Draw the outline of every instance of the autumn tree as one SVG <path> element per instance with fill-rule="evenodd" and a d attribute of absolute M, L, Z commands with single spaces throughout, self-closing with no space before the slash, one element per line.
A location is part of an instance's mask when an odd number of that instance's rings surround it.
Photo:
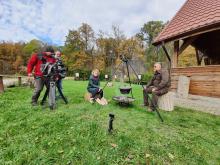
<path fill-rule="evenodd" d="M 75 70 L 83 69 L 86 70 L 91 70 L 94 66 L 94 53 L 95 41 L 94 32 L 90 25 L 84 23 L 76 30 L 69 30 L 69 32 L 66 38 L 64 51 L 66 55 L 67 65 L 71 68 Z"/>
<path fill-rule="evenodd" d="M 16 72 L 17 74 L 19 71 L 20 67 L 24 65 L 24 56 L 23 49 L 25 45 L 24 43 L 20 42 L 16 43 L 10 42 L 4 42 L 4 41 L 0 43 L 0 62 L 1 66 L 0 68 L 0 72 L 4 74 L 11 74 Z"/>
<path fill-rule="evenodd" d="M 24 48 L 23 47 L 24 57 L 25 65 L 27 65 L 28 60 L 31 56 L 31 54 L 41 51 L 44 45 L 45 45 L 42 41 L 34 39 L 32 40 L 26 44 Z"/>
<path fill-rule="evenodd" d="M 161 32 L 165 25 L 162 21 L 150 21 L 146 23 L 145 23 L 142 28 L 141 28 L 139 33 L 137 33 L 137 37 L 138 37 L 144 42 L 147 47 L 151 46 L 152 43 L 156 36 Z"/>
<path fill-rule="evenodd" d="M 136 38 L 137 37 L 141 40 L 143 45 L 142 45 L 145 49 L 145 53 L 146 63 L 148 70 L 148 71 L 152 72 L 153 70 L 152 66 L 154 65 L 152 64 L 158 61 L 163 62 L 167 62 L 166 56 L 161 48 L 162 47 L 156 47 L 152 45 L 153 40 L 155 39 L 162 30 L 166 24 L 161 21 L 149 21 L 142 26 L 139 33 L 136 34 Z M 170 48 L 170 45 L 168 45 L 168 48 Z"/>

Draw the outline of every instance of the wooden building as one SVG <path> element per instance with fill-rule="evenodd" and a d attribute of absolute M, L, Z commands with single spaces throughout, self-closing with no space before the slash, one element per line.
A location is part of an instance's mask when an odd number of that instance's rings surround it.
<path fill-rule="evenodd" d="M 186 76 L 190 78 L 189 94 L 199 96 L 204 96 L 214 98 L 220 98 L 220 0 L 187 0 L 180 10 L 176 14 L 173 18 L 156 38 L 153 44 L 156 46 L 162 45 L 166 53 L 165 44 L 169 42 L 173 42 L 174 52 L 171 58 L 171 78 L 172 82 L 171 89 L 172 91 L 176 91 L 179 78 L 180 74 Z M 189 45 L 193 46 L 196 51 L 195 55 L 197 60 L 197 66 L 187 67 L 178 67 L 178 60 L 180 55 Z M 203 66 L 201 66 L 202 60 L 203 62 Z"/>

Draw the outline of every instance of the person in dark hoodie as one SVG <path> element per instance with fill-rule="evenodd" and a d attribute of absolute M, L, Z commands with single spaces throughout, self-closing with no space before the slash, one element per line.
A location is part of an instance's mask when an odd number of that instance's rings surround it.
<path fill-rule="evenodd" d="M 100 87 L 100 82 L 99 77 L 100 73 L 98 69 L 94 69 L 92 72 L 91 76 L 90 74 L 89 82 L 87 88 L 88 92 L 92 94 L 91 95 L 90 102 L 93 103 L 95 101 L 101 105 L 106 105 L 108 104 L 106 99 L 103 96 L 103 91 Z"/>

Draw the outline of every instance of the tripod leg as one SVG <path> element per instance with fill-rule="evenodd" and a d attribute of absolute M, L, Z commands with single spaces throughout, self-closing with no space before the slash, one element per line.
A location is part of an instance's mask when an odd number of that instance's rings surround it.
<path fill-rule="evenodd" d="M 121 62 L 116 68 L 113 74 L 114 75 L 120 66 L 121 66 L 122 62 L 121 60 Z M 103 92 L 105 88 L 110 80 L 110 77 L 108 81 L 107 79 L 107 81 L 103 88 L 102 87 Z"/>
<path fill-rule="evenodd" d="M 127 75 L 128 73 L 129 83 L 131 87 L 131 85 L 130 74 L 128 66 L 128 61 L 126 61 Z M 132 98 L 134 98 L 133 95 L 132 88 L 131 90 L 131 94 Z"/>
<path fill-rule="evenodd" d="M 41 102 L 41 105 L 44 105 L 45 102 L 49 92 L 49 88 L 50 88 L 47 84 L 45 93 Z"/>
<path fill-rule="evenodd" d="M 62 90 L 60 89 L 61 88 L 57 86 L 58 91 L 60 95 L 66 104 L 68 104 L 68 102 L 66 98 L 63 94 Z"/>
<path fill-rule="evenodd" d="M 49 99 L 49 105 L 51 110 L 55 109 L 55 103 L 56 105 L 55 101 L 55 97 L 56 95 L 55 94 L 56 86 L 54 81 L 50 82 Z"/>

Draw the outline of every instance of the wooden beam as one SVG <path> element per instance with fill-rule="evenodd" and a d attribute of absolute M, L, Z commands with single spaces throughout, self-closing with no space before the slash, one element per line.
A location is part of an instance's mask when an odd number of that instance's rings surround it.
<path fill-rule="evenodd" d="M 196 53 L 197 65 L 200 66 L 201 64 L 202 59 L 203 58 L 199 57 L 199 51 L 196 47 L 195 49 Z"/>
<path fill-rule="evenodd" d="M 189 38 L 185 40 L 184 41 L 184 42 L 179 49 L 178 55 L 182 54 L 183 51 L 190 45 L 198 38 L 198 36 L 194 36 Z"/>
<path fill-rule="evenodd" d="M 162 44 L 162 47 L 164 51 L 169 62 L 171 63 L 171 59 L 169 54 L 165 46 L 165 44 Z"/>
<path fill-rule="evenodd" d="M 164 43 L 163 42 L 162 47 L 163 49 L 169 62 L 168 71 L 169 69 L 170 76 L 171 74 L 171 59 L 169 54 L 166 48 Z"/>
<path fill-rule="evenodd" d="M 0 93 L 3 93 L 4 91 L 3 76 L 0 75 Z"/>
<path fill-rule="evenodd" d="M 174 42 L 174 51 L 172 61 L 172 68 L 174 68 L 178 66 L 178 61 L 179 47 L 179 41 L 180 40 Z"/>
<path fill-rule="evenodd" d="M 18 86 L 21 86 L 22 80 L 21 78 L 23 77 L 19 76 L 18 79 Z"/>

